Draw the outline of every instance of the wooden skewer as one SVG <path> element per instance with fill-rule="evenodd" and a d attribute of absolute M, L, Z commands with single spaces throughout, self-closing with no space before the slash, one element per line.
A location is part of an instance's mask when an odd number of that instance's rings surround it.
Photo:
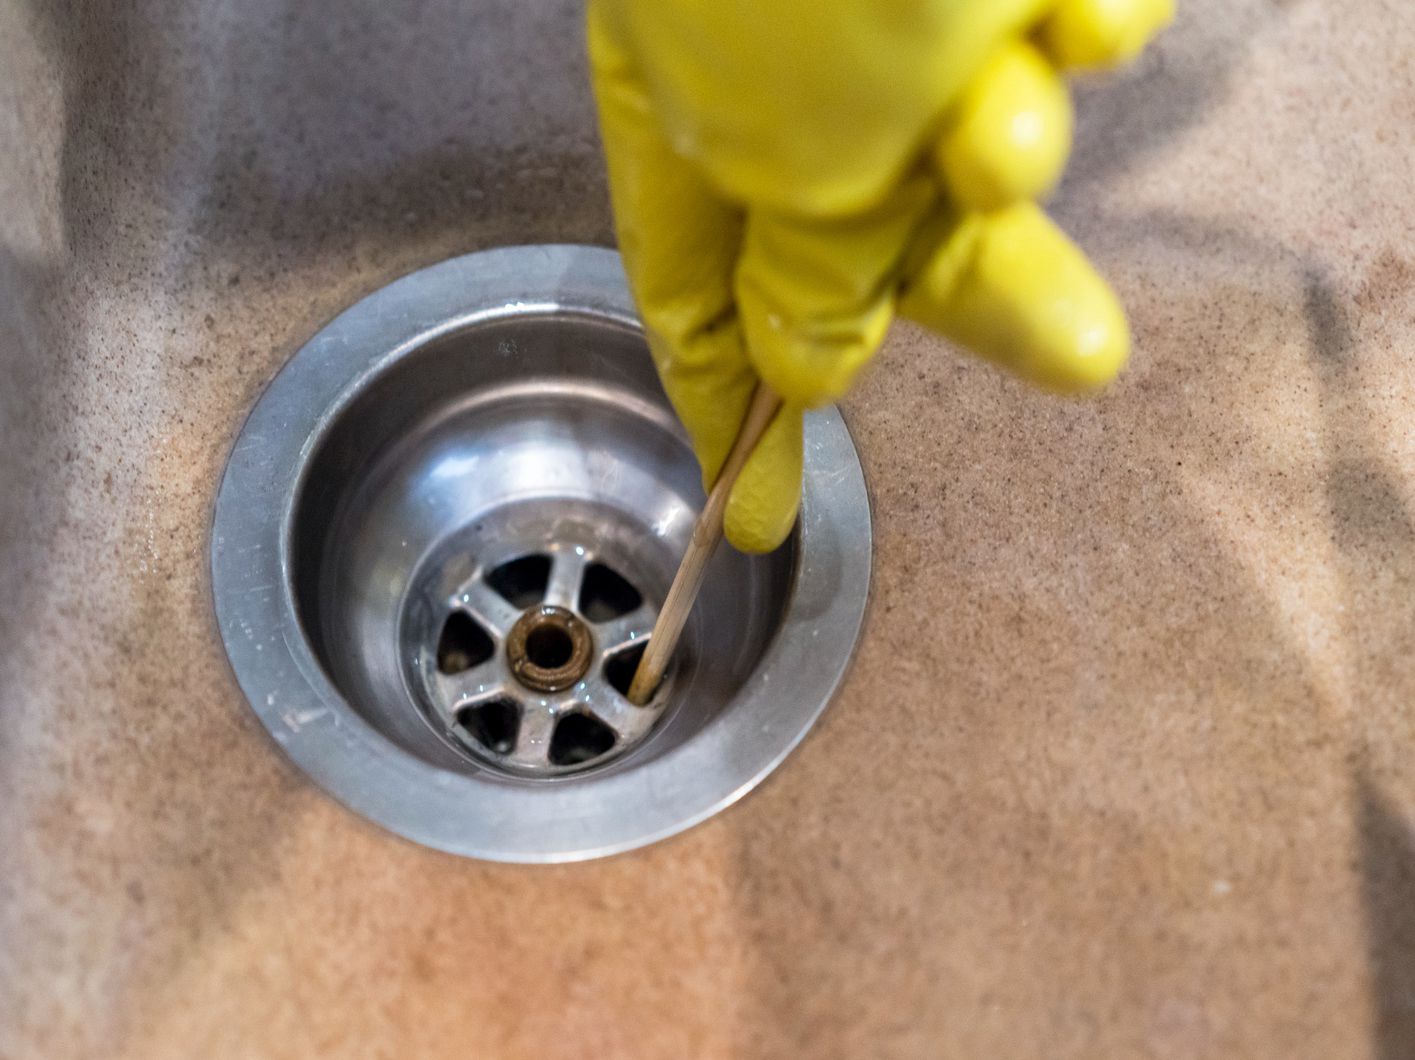
<path fill-rule="evenodd" d="M 781 405 L 780 398 L 763 383 L 758 383 L 739 432 L 693 528 L 691 539 L 664 602 L 630 686 L 627 698 L 635 705 L 644 705 L 657 689 L 703 582 L 708 564 L 723 534 L 723 518 L 729 495 L 739 474 Z"/>

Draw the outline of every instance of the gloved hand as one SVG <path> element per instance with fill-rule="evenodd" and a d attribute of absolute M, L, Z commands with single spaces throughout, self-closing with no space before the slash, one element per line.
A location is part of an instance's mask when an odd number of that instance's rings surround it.
<path fill-rule="evenodd" d="M 589 48 L 621 251 L 665 389 L 688 430 L 709 485 L 733 442 L 758 376 L 786 402 L 730 494 L 725 520 L 726 537 L 742 551 L 770 551 L 790 532 L 800 500 L 803 410 L 839 399 L 878 346 L 896 310 L 1042 386 L 1061 391 L 1091 390 L 1112 378 L 1128 356 L 1129 329 L 1112 291 L 1034 202 L 1058 180 L 1070 146 L 1071 102 L 1059 71 L 1108 66 L 1131 59 L 1173 14 L 1170 0 L 590 0 Z"/>

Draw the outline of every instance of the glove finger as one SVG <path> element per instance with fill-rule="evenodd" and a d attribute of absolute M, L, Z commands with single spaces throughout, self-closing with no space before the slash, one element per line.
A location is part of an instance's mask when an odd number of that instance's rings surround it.
<path fill-rule="evenodd" d="M 783 406 L 749 457 L 730 494 L 724 517 L 725 534 L 731 544 L 743 552 L 769 552 L 778 547 L 789 533 L 796 520 L 800 500 L 803 458 L 803 418 L 800 406 Z"/>
<path fill-rule="evenodd" d="M 1073 123 L 1073 112 L 1067 87 L 1049 60 L 1033 45 L 1018 38 L 1000 46 L 961 94 L 933 151 L 932 162 L 952 198 L 964 210 L 991 211 L 1020 200 L 1039 198 L 1051 190 L 1060 177 L 1069 153 Z"/>
<path fill-rule="evenodd" d="M 648 336 L 662 384 L 690 439 L 702 471 L 704 490 L 711 488 L 735 440 L 758 380 L 744 356 L 738 321 L 733 317 L 710 329 L 697 334 L 683 344 L 673 345 L 650 329 Z"/>
<path fill-rule="evenodd" d="M 759 375 L 788 402 L 811 408 L 839 398 L 878 347 L 892 317 L 895 294 L 911 234 L 938 197 L 934 179 L 921 172 L 907 179 L 879 206 L 845 217 L 806 217 L 759 209 L 749 213 L 736 278 L 736 299 L 748 357 Z"/>
<path fill-rule="evenodd" d="M 645 87 L 626 50 L 620 46 L 597 4 L 591 4 L 587 16 L 589 54 L 621 255 L 666 392 L 689 434 L 708 484 L 714 479 L 734 439 L 756 381 L 746 358 L 734 312 L 733 270 L 741 240 L 742 213 L 719 197 L 672 148 L 657 122 Z"/>
<path fill-rule="evenodd" d="M 1129 330 L 1122 308 L 1112 291 L 1081 252 L 1033 202 L 1023 202 L 992 214 L 964 214 L 961 219 L 944 217 L 929 234 L 900 299 L 900 313 L 1035 383 L 1063 393 L 1090 390 L 1106 384 L 1121 369 L 1129 353 Z"/>
<path fill-rule="evenodd" d="M 1038 41 L 1057 66 L 1064 70 L 1104 69 L 1124 64 L 1134 59 L 1155 34 L 1174 19 L 1175 0 L 1059 0 L 1052 12 L 1042 21 L 1037 35 Z"/>

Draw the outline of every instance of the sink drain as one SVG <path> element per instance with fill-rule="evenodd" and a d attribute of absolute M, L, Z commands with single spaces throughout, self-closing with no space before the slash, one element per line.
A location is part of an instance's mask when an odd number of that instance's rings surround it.
<path fill-rule="evenodd" d="M 457 535 L 415 573 L 404 622 L 405 659 L 416 660 L 411 677 L 437 729 L 491 767 L 523 776 L 553 776 L 598 765 L 633 749 L 650 733 L 671 699 L 672 674 L 647 705 L 635 706 L 625 697 L 658 611 L 627 577 L 599 555 L 603 524 L 613 518 L 607 510 L 594 525 L 511 517 L 494 520 L 491 534 L 484 518 L 470 535 Z M 518 527 L 510 547 L 525 554 L 477 570 L 448 593 L 444 589 L 458 577 L 442 570 L 449 561 L 460 570 L 461 558 L 505 551 L 508 523 Z"/>
<path fill-rule="evenodd" d="M 697 464 L 656 380 L 615 254 L 586 247 L 524 247 L 470 255 L 409 275 L 352 306 L 300 349 L 258 402 L 234 447 L 218 496 L 211 557 L 218 622 L 233 669 L 255 712 L 298 765 L 341 802 L 404 836 L 454 853 L 510 861 L 574 860 L 632 848 L 681 830 L 735 801 L 779 763 L 818 716 L 843 674 L 862 618 L 869 577 L 870 525 L 862 475 L 844 424 L 832 409 L 807 417 L 803 513 L 788 544 L 768 557 L 720 549 L 665 680 L 647 706 L 632 706 L 625 694 L 703 499 Z"/>

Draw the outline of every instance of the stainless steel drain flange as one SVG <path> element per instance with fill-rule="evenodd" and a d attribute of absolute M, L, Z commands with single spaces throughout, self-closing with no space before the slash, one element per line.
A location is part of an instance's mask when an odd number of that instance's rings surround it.
<path fill-rule="evenodd" d="M 262 722 L 301 768 L 338 800 L 397 833 L 453 853 L 509 861 L 572 861 L 629 849 L 679 831 L 731 804 L 778 765 L 819 715 L 845 671 L 862 619 L 870 572 L 870 520 L 859 460 L 835 410 L 808 416 L 802 514 L 789 544 L 768 557 L 720 550 L 666 680 L 647 707 L 630 705 L 624 695 L 703 497 L 696 463 L 656 379 L 615 254 L 598 248 L 514 247 L 470 255 L 407 276 L 352 306 L 301 348 L 259 400 L 234 447 L 218 495 L 212 550 L 214 594 L 221 633 L 238 681 Z"/>

